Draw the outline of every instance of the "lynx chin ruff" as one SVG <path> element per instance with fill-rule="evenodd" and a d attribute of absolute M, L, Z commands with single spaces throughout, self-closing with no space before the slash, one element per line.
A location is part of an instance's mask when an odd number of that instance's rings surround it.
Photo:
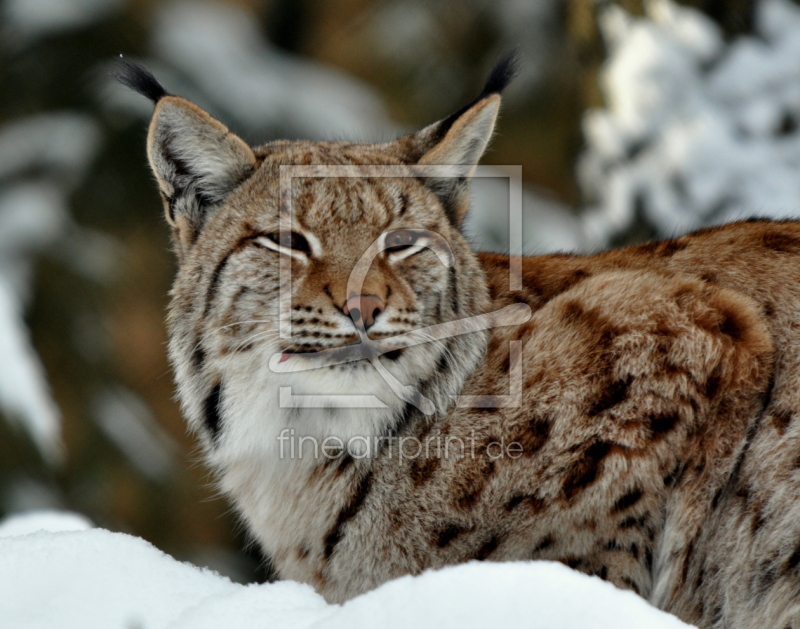
<path fill-rule="evenodd" d="M 223 489 L 282 578 L 308 582 L 331 602 L 341 602 L 399 576 L 466 561 L 555 560 L 638 593 L 657 606 L 701 627 L 800 627 L 800 223 L 754 220 L 708 229 L 676 239 L 587 256 L 549 255 L 522 260 L 523 289 L 509 290 L 508 257 L 473 252 L 459 229 L 468 205 L 468 180 L 489 141 L 513 61 L 507 58 L 497 66 L 477 100 L 437 123 L 388 143 L 276 141 L 254 149 L 193 103 L 168 93 L 142 67 L 124 63 L 118 78 L 156 103 L 146 145 L 180 262 L 169 313 L 170 351 L 184 413 Z M 364 165 L 364 177 L 297 177 L 281 196 L 281 165 Z M 524 323 L 502 321 L 461 329 L 434 326 L 497 311 L 514 303 L 531 312 Z M 416 165 L 451 165 L 448 178 L 420 175 Z M 408 177 L 371 176 L 372 166 L 390 165 Z M 519 404 L 496 405 L 517 380 Z M 351 274 L 360 267 L 361 286 L 352 291 Z M 359 396 L 359 404 L 341 402 L 343 393 Z M 291 334 L 281 334 L 281 321 L 289 320 Z M 297 399 L 324 401 L 320 404 L 286 403 Z"/>

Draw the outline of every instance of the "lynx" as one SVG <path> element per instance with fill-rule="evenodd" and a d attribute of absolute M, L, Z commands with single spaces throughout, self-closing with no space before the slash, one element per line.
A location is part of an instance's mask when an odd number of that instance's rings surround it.
<path fill-rule="evenodd" d="M 156 103 L 146 143 L 179 263 L 168 318 L 170 348 L 182 409 L 225 493 L 281 577 L 309 583 L 330 602 L 342 602 L 396 577 L 468 561 L 555 560 L 634 592 L 697 627 L 800 627 L 800 223 L 751 220 L 703 230 L 680 238 L 585 256 L 559 254 L 521 259 L 522 288 L 511 288 L 512 257 L 473 251 L 460 229 L 469 205 L 469 180 L 493 133 L 502 91 L 514 73 L 510 57 L 497 64 L 479 98 L 447 118 L 388 143 L 275 141 L 253 148 L 190 101 L 168 94 L 150 73 L 133 63 L 122 66 L 119 79 Z M 298 165 L 307 170 L 287 183 L 282 175 Z M 356 169 L 348 176 L 330 175 L 330 168 Z"/>

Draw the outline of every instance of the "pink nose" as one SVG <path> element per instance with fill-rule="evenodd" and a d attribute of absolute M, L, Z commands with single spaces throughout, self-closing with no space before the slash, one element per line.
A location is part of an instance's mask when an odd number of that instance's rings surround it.
<path fill-rule="evenodd" d="M 353 295 L 348 298 L 344 306 L 343 310 L 345 314 L 351 317 L 356 325 L 367 330 L 374 324 L 376 319 L 385 309 L 385 305 L 382 299 L 378 295 L 371 294 L 369 295 Z"/>

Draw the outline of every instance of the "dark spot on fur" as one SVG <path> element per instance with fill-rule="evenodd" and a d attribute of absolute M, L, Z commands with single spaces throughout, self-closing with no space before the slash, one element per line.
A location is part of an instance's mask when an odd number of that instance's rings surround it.
<path fill-rule="evenodd" d="M 626 550 L 624 546 L 620 544 L 617 540 L 613 539 L 606 542 L 605 549 L 609 551 L 617 551 Z"/>
<path fill-rule="evenodd" d="M 611 444 L 604 441 L 594 441 L 584 452 L 568 471 L 566 477 L 562 486 L 562 490 L 569 501 L 593 483 L 597 478 L 599 471 L 599 467 L 604 459 L 611 449 Z"/>
<path fill-rule="evenodd" d="M 719 331 L 730 337 L 735 341 L 741 341 L 744 336 L 746 324 L 733 312 L 728 312 L 723 314 L 719 326 Z"/>
<path fill-rule="evenodd" d="M 400 202 L 399 206 L 399 210 L 396 217 L 402 217 L 408 209 L 409 205 L 409 198 L 407 194 L 401 193 L 399 197 Z"/>
<path fill-rule="evenodd" d="M 569 271 L 562 276 L 558 277 L 528 273 L 524 275 L 525 286 L 534 293 L 536 297 L 540 297 L 542 305 L 559 295 L 567 291 L 592 275 L 588 271 L 579 269 Z"/>
<path fill-rule="evenodd" d="M 323 293 L 329 298 L 332 304 L 335 308 L 341 312 L 343 312 L 342 306 L 336 303 L 336 302 L 328 284 L 325 284 L 322 289 Z"/>
<path fill-rule="evenodd" d="M 649 254 L 655 257 L 669 257 L 682 250 L 688 246 L 688 243 L 677 240 L 670 240 L 666 241 L 645 243 L 637 247 L 638 252 Z"/>
<path fill-rule="evenodd" d="M 506 504 L 504 508 L 508 511 L 513 511 L 522 501 L 525 497 L 525 495 L 514 495 Z"/>
<path fill-rule="evenodd" d="M 763 511 L 763 503 L 759 503 L 754 505 L 752 513 L 751 532 L 754 535 L 762 528 L 765 522 Z"/>
<path fill-rule="evenodd" d="M 371 482 L 371 473 L 367 473 L 361 480 L 354 491 L 345 507 L 341 510 L 333 527 L 325 539 L 324 555 L 326 560 L 332 556 L 336 546 L 343 537 L 345 525 L 356 515 L 363 505 L 370 490 Z"/>
<path fill-rule="evenodd" d="M 677 413 L 666 413 L 664 414 L 648 416 L 648 426 L 649 424 L 651 438 L 658 439 L 663 437 L 674 429 L 679 422 L 680 419 Z"/>
<path fill-rule="evenodd" d="M 621 522 L 619 526 L 623 529 L 636 527 L 640 528 L 644 528 L 646 521 L 646 514 L 638 517 L 631 515 L 626 518 Z"/>
<path fill-rule="evenodd" d="M 567 557 L 562 560 L 562 562 L 572 569 L 576 569 L 579 566 L 584 563 L 584 560 L 576 557 Z"/>
<path fill-rule="evenodd" d="M 533 553 L 536 554 L 554 545 L 555 541 L 551 535 L 546 535 L 533 549 Z"/>
<path fill-rule="evenodd" d="M 707 380 L 705 384 L 704 391 L 704 395 L 708 400 L 712 400 L 715 398 L 721 387 L 722 381 L 720 376 L 716 373 L 712 373 Z"/>
<path fill-rule="evenodd" d="M 417 457 L 412 464 L 409 472 L 413 483 L 416 488 L 420 486 L 429 480 L 439 466 L 439 458 L 435 457 L 423 459 Z"/>
<path fill-rule="evenodd" d="M 345 452 L 342 450 L 341 458 L 335 458 L 330 460 L 338 460 L 338 464 L 335 469 L 336 469 L 336 474 L 339 476 L 343 475 L 350 467 L 354 462 L 354 458 L 350 454 Z"/>
<path fill-rule="evenodd" d="M 780 253 L 785 253 L 796 254 L 800 253 L 800 239 L 792 235 L 776 231 L 767 231 L 762 238 L 762 243 L 764 247 Z"/>
<path fill-rule="evenodd" d="M 681 571 L 681 584 L 685 584 L 693 555 L 694 551 L 694 541 L 690 541 L 686 549 L 685 554 L 683 560 Z"/>
<path fill-rule="evenodd" d="M 613 512 L 621 512 L 635 505 L 643 496 L 642 490 L 637 488 L 627 493 L 618 499 L 614 505 Z"/>
<path fill-rule="evenodd" d="M 585 316 L 585 312 L 584 309 L 580 303 L 576 301 L 568 301 L 562 305 L 562 315 L 565 321 L 571 323 L 577 323 L 582 321 Z"/>
<path fill-rule="evenodd" d="M 772 587 L 780 575 L 773 559 L 768 559 L 761 563 L 760 569 L 756 574 L 754 578 L 754 585 L 760 600 Z"/>
<path fill-rule="evenodd" d="M 718 504 L 723 492 L 723 488 L 718 488 L 714 495 L 712 499 L 711 505 L 711 509 L 714 510 L 717 508 Z"/>
<path fill-rule="evenodd" d="M 499 366 L 501 372 L 506 373 L 510 371 L 510 352 L 509 348 L 506 348 Z"/>
<path fill-rule="evenodd" d="M 645 548 L 645 566 L 648 572 L 652 572 L 653 562 L 653 557 L 652 550 L 649 546 Z"/>
<path fill-rule="evenodd" d="M 249 233 L 241 238 L 240 238 L 234 247 L 225 254 L 214 269 L 210 278 L 206 294 L 206 300 L 204 310 L 204 317 L 209 314 L 217 292 L 222 272 L 223 272 L 232 255 L 239 252 L 259 238 L 266 235 L 263 233 Z"/>
<path fill-rule="evenodd" d="M 204 311 L 204 317 L 208 316 L 212 306 L 218 287 L 221 275 L 230 258 L 238 249 L 234 248 L 227 253 L 219 262 L 212 273 L 206 292 L 206 297 Z"/>
<path fill-rule="evenodd" d="M 695 586 L 694 584 L 695 589 L 699 589 L 701 586 L 704 580 L 705 576 L 705 571 L 703 567 L 701 567 L 698 572 L 695 579 Z"/>
<path fill-rule="evenodd" d="M 671 256 L 684 249 L 688 246 L 688 242 L 677 240 L 671 240 L 660 243 L 656 251 L 656 255 L 667 257 Z"/>
<path fill-rule="evenodd" d="M 553 287 L 553 292 L 547 297 L 551 298 L 572 288 L 592 275 L 584 270 L 578 269 L 569 272 L 565 277 L 559 279 Z"/>
<path fill-rule="evenodd" d="M 476 553 L 474 558 L 479 561 L 484 561 L 496 550 L 499 545 L 499 539 L 497 536 L 493 536 L 483 544 Z"/>
<path fill-rule="evenodd" d="M 609 320 L 599 315 L 597 309 L 585 309 L 579 301 L 571 300 L 563 304 L 561 310 L 563 321 L 568 324 L 580 328 L 587 337 L 587 344 L 596 347 L 595 355 L 606 359 L 611 343 L 622 331 Z M 593 368 L 596 373 L 602 373 L 598 364 Z"/>
<path fill-rule="evenodd" d="M 762 402 L 761 417 L 764 413 L 767 410 L 772 402 L 772 397 L 774 392 L 775 384 L 775 370 L 773 369 L 770 375 L 768 385 L 762 396 Z"/>
<path fill-rule="evenodd" d="M 522 504 L 525 504 L 532 513 L 539 513 L 544 507 L 544 501 L 534 495 L 524 494 L 516 494 L 506 503 L 505 507 L 506 511 L 512 511 Z"/>
<path fill-rule="evenodd" d="M 297 549 L 297 555 L 298 559 L 303 560 L 307 559 L 310 553 L 310 549 L 306 546 L 302 546 Z"/>
<path fill-rule="evenodd" d="M 779 407 L 773 409 L 771 413 L 771 421 L 773 426 L 782 434 L 786 432 L 793 418 L 793 414 L 784 408 Z"/>
<path fill-rule="evenodd" d="M 495 469 L 495 464 L 493 460 L 481 459 L 480 464 L 470 468 L 463 478 L 459 478 L 458 484 L 456 488 L 456 505 L 463 510 L 468 510 L 474 507 L 489 480 L 494 473 Z"/>
<path fill-rule="evenodd" d="M 636 247 L 636 252 L 640 253 L 653 255 L 657 248 L 660 243 L 655 241 L 643 243 Z"/>
<path fill-rule="evenodd" d="M 621 578 L 621 582 L 626 586 L 637 594 L 641 594 L 640 588 L 639 588 L 638 584 L 629 577 L 625 576 Z"/>
<path fill-rule="evenodd" d="M 602 579 L 606 581 L 608 574 L 608 570 L 607 566 L 602 566 L 598 572 L 595 575 Z"/>
<path fill-rule="evenodd" d="M 222 399 L 221 383 L 217 383 L 206 398 L 204 402 L 204 422 L 206 427 L 210 433 L 213 441 L 217 439 L 220 427 L 221 421 L 220 413 L 221 409 Z"/>
<path fill-rule="evenodd" d="M 460 310 L 459 306 L 458 283 L 457 272 L 458 274 L 457 265 L 454 263 L 450 270 L 449 276 L 451 305 L 452 312 L 458 315 Z"/>
<path fill-rule="evenodd" d="M 521 427 L 520 431 L 516 433 L 513 440 L 521 445 L 523 456 L 531 456 L 542 448 L 549 439 L 551 427 L 550 421 L 546 418 L 534 417 Z"/>
<path fill-rule="evenodd" d="M 604 388 L 599 397 L 594 403 L 589 411 L 589 416 L 594 416 L 619 404 L 625 400 L 628 394 L 633 377 L 629 376 L 623 380 L 614 380 L 611 384 Z"/>
<path fill-rule="evenodd" d="M 743 499 L 748 505 L 751 500 L 751 489 L 745 482 L 741 475 L 742 465 L 761 424 L 764 414 L 764 406 L 762 412 L 758 414 L 756 421 L 749 425 L 745 434 L 745 444 L 739 453 L 737 459 L 729 476 L 730 479 L 729 484 L 734 483 L 736 497 Z"/>
<path fill-rule="evenodd" d="M 443 548 L 445 547 L 458 537 L 469 530 L 456 524 L 451 524 L 436 534 L 435 539 L 436 547 Z"/>
<path fill-rule="evenodd" d="M 404 351 L 404 348 L 399 348 L 401 349 L 392 350 L 385 353 L 381 355 L 389 360 L 394 361 L 398 360 L 402 355 Z"/>
<path fill-rule="evenodd" d="M 677 486 L 680 482 L 685 472 L 685 467 L 682 463 L 678 463 L 663 479 L 664 484 L 666 487 L 670 487 Z"/>
<path fill-rule="evenodd" d="M 416 408 L 413 404 L 407 403 L 403 406 L 403 411 L 395 426 L 395 432 L 399 433 L 409 427 L 414 419 L 417 415 Z"/>
<path fill-rule="evenodd" d="M 238 290 L 231 302 L 232 305 L 237 303 L 244 296 L 252 292 L 252 289 L 247 286 L 241 286 Z"/>
<path fill-rule="evenodd" d="M 192 353 L 192 362 L 194 366 L 195 370 L 200 371 L 202 370 L 206 357 L 206 353 L 199 341 L 195 346 L 195 347 Z"/>
<path fill-rule="evenodd" d="M 787 561 L 785 567 L 785 572 L 794 572 L 800 563 L 800 547 L 797 547 Z"/>
<path fill-rule="evenodd" d="M 527 285 L 527 278 L 523 278 L 526 282 L 525 288 L 528 292 L 514 291 L 509 291 L 507 294 L 509 300 L 513 303 L 521 303 L 531 305 L 535 305 L 537 301 L 535 297 L 536 292 L 536 288 Z"/>

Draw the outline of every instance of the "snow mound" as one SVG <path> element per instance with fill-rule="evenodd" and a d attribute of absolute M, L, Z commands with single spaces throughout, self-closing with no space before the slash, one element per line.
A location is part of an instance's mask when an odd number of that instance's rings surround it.
<path fill-rule="evenodd" d="M 463 627 L 519 626 L 548 628 L 679 629 L 688 627 L 673 616 L 655 609 L 636 595 L 553 562 L 472 563 L 392 581 L 341 606 L 328 604 L 308 586 L 292 582 L 242 586 L 213 572 L 176 561 L 140 538 L 99 529 L 83 530 L 89 523 L 77 515 L 50 513 L 11 517 L 0 525 L 0 617 L 6 627 L 80 629 L 141 627 L 148 629 L 245 629 L 269 626 L 293 629 L 381 626 L 385 628 L 458 626 Z"/>
<path fill-rule="evenodd" d="M 83 515 L 71 512 L 49 511 L 39 511 L 39 512 L 15 514 L 0 522 L 0 538 L 26 535 L 42 531 L 49 532 L 82 531 L 93 528 L 93 524 Z"/>

